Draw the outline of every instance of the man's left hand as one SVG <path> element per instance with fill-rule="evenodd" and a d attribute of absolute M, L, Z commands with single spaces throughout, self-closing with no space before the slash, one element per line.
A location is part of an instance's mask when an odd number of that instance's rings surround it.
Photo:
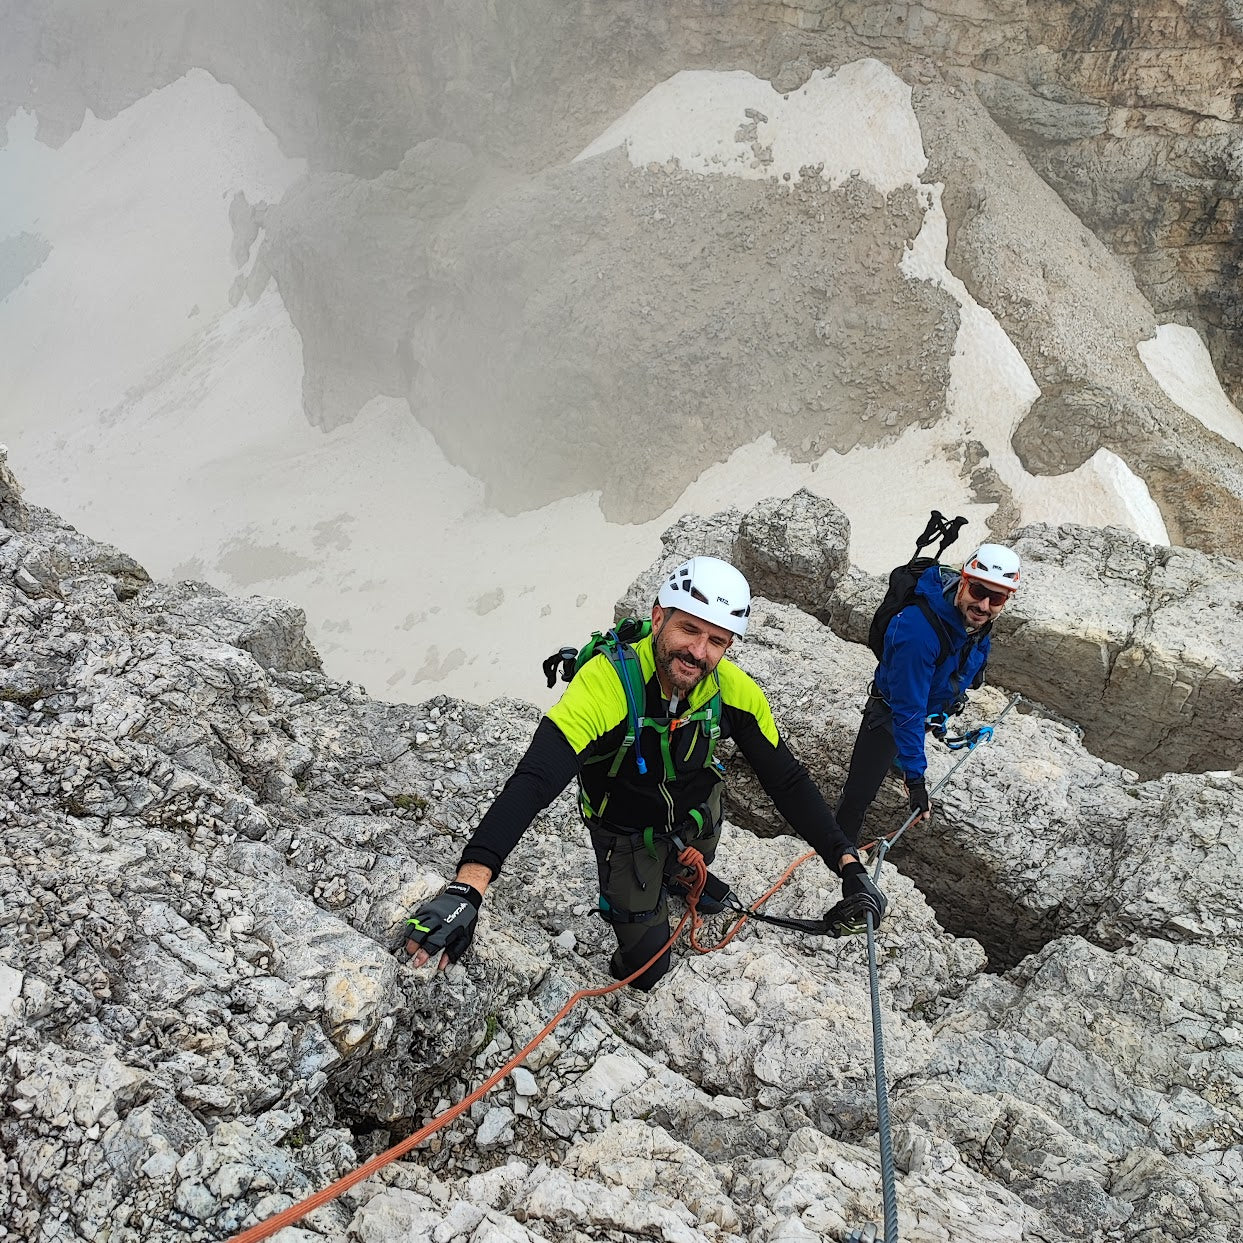
<path fill-rule="evenodd" d="M 931 817 L 931 805 L 925 779 L 921 777 L 905 777 L 905 785 L 908 797 L 910 811 L 917 814 L 913 823 L 918 823 Z"/>
<path fill-rule="evenodd" d="M 887 901 L 883 893 L 872 880 L 863 864 L 857 861 L 842 865 L 842 908 L 847 908 L 849 913 L 836 928 L 835 935 L 844 935 L 867 932 L 867 916 L 871 914 L 873 927 L 878 928 L 887 908 Z"/>

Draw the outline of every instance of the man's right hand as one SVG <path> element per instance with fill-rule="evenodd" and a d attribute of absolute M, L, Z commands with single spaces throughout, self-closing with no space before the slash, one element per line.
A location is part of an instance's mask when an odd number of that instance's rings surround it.
<path fill-rule="evenodd" d="M 471 885 L 458 880 L 450 884 L 438 895 L 417 908 L 406 921 L 406 949 L 412 956 L 412 967 L 421 967 L 438 952 L 443 951 L 439 966 L 442 971 L 462 957 L 472 942 L 483 894 Z"/>
<path fill-rule="evenodd" d="M 918 814 L 913 824 L 929 819 L 931 814 L 931 805 L 925 779 L 921 777 L 906 777 L 905 782 L 910 811 Z"/>

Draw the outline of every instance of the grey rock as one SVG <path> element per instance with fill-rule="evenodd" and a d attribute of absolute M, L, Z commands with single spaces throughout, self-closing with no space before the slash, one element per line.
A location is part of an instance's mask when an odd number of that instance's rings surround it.
<path fill-rule="evenodd" d="M 136 612 L 155 630 L 165 631 L 183 638 L 208 639 L 225 642 L 249 653 L 263 669 L 280 672 L 321 671 L 321 660 L 306 635 L 306 617 L 302 610 L 286 602 L 257 597 L 235 599 L 204 583 L 183 582 L 174 586 L 162 586 L 146 591 L 136 603 Z"/>
<path fill-rule="evenodd" d="M 1070 103 L 1043 96 L 1021 84 L 999 76 L 983 74 L 974 80 L 975 89 L 992 117 L 1017 140 L 1062 141 L 1091 138 L 1104 133 L 1108 119 L 1108 109 L 1104 104 L 1089 101 Z"/>
<path fill-rule="evenodd" d="M 1016 533 L 1015 546 L 1024 559 L 1024 585 L 1000 620 L 990 672 L 995 680 L 1065 714 L 1084 727 L 1086 744 L 1096 753 L 1151 777 L 1159 772 L 1234 768 L 1243 752 L 1243 563 L 1179 548 L 1155 547 L 1118 528 L 1100 530 L 1066 525 L 1058 528 L 1028 527 Z"/>
<path fill-rule="evenodd" d="M 583 913 L 553 960 L 548 913 L 592 909 L 597 869 L 570 796 L 554 800 L 491 886 L 473 951 L 448 973 L 412 972 L 399 948 L 404 915 L 445 882 L 466 837 L 525 747 L 540 712 L 518 702 L 383 705 L 313 669 L 266 668 L 240 645 L 253 619 L 280 651 L 296 651 L 290 614 L 173 587 L 118 594 L 112 572 L 83 562 L 61 600 L 1 593 L 0 665 L 31 692 L 0 703 L 0 945 L 14 999 L 0 1018 L 8 1213 L 18 1237 L 96 1237 L 111 1222 L 116 1243 L 187 1232 L 227 1238 L 355 1167 L 405 1120 L 447 1108 L 536 1034 L 571 993 L 607 978 L 609 930 Z M 934 823 L 904 839 L 882 878 L 891 905 L 880 935 L 879 988 L 912 1241 L 1097 1233 L 1129 1243 L 1227 1242 L 1240 1232 L 1237 1189 L 1243 1174 L 1239 872 L 1243 785 L 1233 773 L 1171 775 L 1147 782 L 1091 754 L 1073 729 L 1036 713 L 1012 714 L 939 799 Z M 867 976 L 859 941 L 816 942 L 753 925 L 707 956 L 676 946 L 671 976 L 650 994 L 611 994 L 577 1007 L 525 1064 L 462 1125 L 303 1224 L 319 1238 L 360 1241 L 419 1231 L 437 1239 L 536 1239 L 614 1233 L 675 1239 L 833 1237 L 879 1214 Z M 830 798 L 840 783 L 872 657 L 801 610 L 759 597 L 738 660 L 764 685 L 784 733 Z M 737 756 L 729 761 L 729 815 L 714 868 L 749 902 L 805 853 Z M 770 561 L 774 586 L 806 600 L 826 579 L 819 517 L 787 523 L 758 508 L 788 534 Z M 682 523 L 636 595 L 691 551 L 737 551 L 742 514 Z M 768 902 L 775 913 L 821 913 L 837 899 L 838 880 L 813 857 Z M 38 555 L 54 566 L 63 527 L 43 521 L 0 546 L 0 558 Z M 839 576 L 830 601 L 861 600 L 870 585 L 850 570 Z M 1007 698 L 989 687 L 976 697 L 967 722 L 994 717 Z M 889 823 L 899 795 L 884 790 L 871 825 Z M 934 750 L 934 775 L 954 761 Z"/>
<path fill-rule="evenodd" d="M 1231 558 L 1153 545 L 1120 528 L 1089 528 L 1068 524 L 1054 528 L 1038 524 L 1019 529 L 1009 539 L 1023 559 L 1023 585 L 996 623 L 987 677 L 1078 727 L 1092 752 L 1149 777 L 1171 771 L 1235 769 L 1243 752 L 1243 642 L 1237 620 L 1243 613 L 1243 565 Z M 884 594 L 884 580 L 852 568 L 839 582 L 827 607 L 829 625 L 842 637 L 864 644 L 871 617 Z"/>
<path fill-rule="evenodd" d="M 0 524 L 12 531 L 25 531 L 28 523 L 28 511 L 24 501 L 21 487 L 8 462 L 8 448 L 0 445 Z"/>
<path fill-rule="evenodd" d="M 752 592 L 773 601 L 791 604 L 826 621 L 828 601 L 849 567 L 849 522 L 842 511 L 831 502 L 802 489 L 789 498 L 761 502 L 746 513 L 738 526 L 738 565 L 748 579 Z"/>

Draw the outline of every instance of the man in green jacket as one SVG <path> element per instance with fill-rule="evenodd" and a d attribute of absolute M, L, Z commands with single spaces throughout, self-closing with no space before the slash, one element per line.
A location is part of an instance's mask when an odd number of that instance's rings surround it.
<path fill-rule="evenodd" d="M 781 739 L 762 689 L 725 655 L 746 629 L 751 600 L 749 586 L 739 570 L 716 558 L 699 556 L 678 567 L 662 585 L 652 609 L 652 633 L 633 644 L 643 680 L 643 704 L 632 707 L 628 687 L 611 660 L 597 656 L 584 665 L 540 723 L 526 753 L 462 852 L 455 881 L 407 920 L 407 947 L 417 968 L 439 951 L 442 970 L 468 949 L 483 896 L 531 821 L 577 776 L 580 784 L 580 806 L 597 859 L 601 912 L 619 942 L 609 966 L 615 978 L 625 978 L 651 959 L 670 937 L 667 892 L 685 893 L 687 883 L 677 859 L 682 843 L 695 846 L 710 863 L 720 840 L 722 773 L 713 753 L 719 738 L 733 738 L 782 816 L 842 880 L 843 895 L 861 899 L 878 924 L 886 906 L 809 774 Z M 647 991 L 670 969 L 667 951 L 632 984 Z M 708 911 L 729 889 L 711 876 L 699 909 Z M 636 714 L 640 718 L 637 736 L 627 745 Z"/>

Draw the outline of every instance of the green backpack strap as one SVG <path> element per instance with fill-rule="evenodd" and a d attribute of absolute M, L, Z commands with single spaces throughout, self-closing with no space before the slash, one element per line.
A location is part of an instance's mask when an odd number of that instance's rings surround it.
<path fill-rule="evenodd" d="M 707 706 L 711 710 L 706 726 L 708 746 L 704 767 L 713 767 L 715 750 L 721 734 L 722 698 L 719 677 L 715 670 L 713 674 L 716 684 L 715 693 Z"/>
<path fill-rule="evenodd" d="M 616 631 L 611 631 L 601 648 L 614 668 L 622 685 L 627 705 L 627 725 L 624 740 L 614 756 L 608 775 L 612 777 L 616 776 L 627 752 L 635 746 L 644 719 L 642 711 L 646 704 L 646 687 L 638 657 L 631 646 L 617 638 Z M 640 750 L 636 749 L 636 764 L 641 775 L 646 773 L 646 764 Z"/>
<path fill-rule="evenodd" d="M 646 687 L 639 658 L 630 645 L 650 633 L 650 620 L 641 621 L 626 617 L 614 628 L 604 632 L 596 631 L 578 655 L 575 672 L 596 655 L 604 655 L 613 667 L 622 686 L 627 706 L 626 734 L 620 748 L 614 753 L 608 776 L 616 776 L 627 752 L 635 746 L 643 721 L 643 710 L 646 705 Z M 641 774 L 646 773 L 646 764 L 641 754 L 636 751 L 636 761 Z"/>
<path fill-rule="evenodd" d="M 675 729 L 680 730 L 693 723 L 702 729 L 707 742 L 707 749 L 703 767 L 710 768 L 714 766 L 714 753 L 721 734 L 722 699 L 718 674 L 714 671 L 715 692 L 709 700 L 698 708 L 672 721 L 653 721 L 646 718 L 643 723 L 659 731 L 662 757 L 666 780 L 673 780 L 677 775 L 672 753 L 672 734 Z"/>

